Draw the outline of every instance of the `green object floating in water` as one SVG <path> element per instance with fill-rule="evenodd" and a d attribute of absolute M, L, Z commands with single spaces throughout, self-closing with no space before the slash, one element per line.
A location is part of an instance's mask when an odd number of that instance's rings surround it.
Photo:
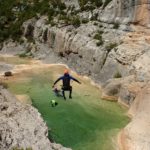
<path fill-rule="evenodd" d="M 51 100 L 51 105 L 52 107 L 56 107 L 58 104 L 59 103 L 54 100 Z"/>

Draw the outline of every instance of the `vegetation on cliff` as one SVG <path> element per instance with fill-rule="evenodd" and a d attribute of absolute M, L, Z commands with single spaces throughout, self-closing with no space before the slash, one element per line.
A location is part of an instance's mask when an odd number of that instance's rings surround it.
<path fill-rule="evenodd" d="M 83 11 L 87 11 L 95 9 L 98 7 L 104 6 L 102 8 L 106 7 L 109 3 L 112 0 L 105 0 L 104 2 L 101 0 L 79 0 L 80 8 L 77 12 L 73 6 L 67 8 L 65 4 L 60 1 L 62 0 L 29 0 L 31 1 L 25 0 L 6 0 L 4 1 L 0 0 L 0 42 L 2 42 L 6 40 L 7 39 L 11 38 L 14 40 L 19 40 L 19 39 L 22 34 L 22 29 L 21 27 L 23 23 L 24 22 L 29 19 L 35 17 L 39 17 L 42 15 L 48 15 L 49 19 L 49 23 L 52 25 L 55 25 L 55 22 L 53 21 L 54 17 L 59 16 L 58 20 L 60 19 L 65 20 L 65 24 L 71 24 L 75 26 L 76 27 L 80 26 L 80 22 L 85 23 L 85 20 L 82 20 L 77 14 Z M 87 19 L 86 22 L 88 21 Z"/>

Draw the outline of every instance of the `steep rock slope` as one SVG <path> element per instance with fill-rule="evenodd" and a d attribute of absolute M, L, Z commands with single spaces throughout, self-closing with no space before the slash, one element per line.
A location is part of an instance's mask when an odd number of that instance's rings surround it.
<path fill-rule="evenodd" d="M 131 107 L 129 111 L 129 114 L 132 115 L 133 119 L 132 120 L 125 128 L 122 132 L 120 136 L 121 136 L 121 141 L 122 145 L 121 149 L 126 150 L 149 150 L 150 146 L 150 131 L 149 133 L 150 127 L 150 118 L 149 114 L 150 100 L 149 102 L 150 94 L 150 84 L 148 83 L 139 93 L 137 97 Z"/>
<path fill-rule="evenodd" d="M 143 25 L 149 27 L 150 21 L 150 9 L 149 11 L 150 4 L 149 0 L 125 0 L 127 1 L 121 0 L 113 0 L 113 1 L 104 11 L 101 16 L 103 21 L 109 22 L 114 21 L 119 22 L 125 24 L 131 23 Z"/>
<path fill-rule="evenodd" d="M 36 109 L 29 105 L 24 105 L 17 100 L 16 99 L 13 95 L 8 92 L 7 90 L 0 87 L 0 149 L 3 150 L 10 150 L 14 148 L 24 148 L 22 149 L 30 148 L 34 150 L 67 150 L 67 148 L 63 148 L 61 145 L 53 143 L 50 142 L 47 136 L 48 136 L 48 129 L 41 116 Z"/>

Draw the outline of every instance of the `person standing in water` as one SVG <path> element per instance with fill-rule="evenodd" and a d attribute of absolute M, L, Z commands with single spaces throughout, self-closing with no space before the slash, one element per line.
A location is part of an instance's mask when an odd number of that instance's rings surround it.
<path fill-rule="evenodd" d="M 82 83 L 80 82 L 69 74 L 69 71 L 67 69 L 64 71 L 64 75 L 60 77 L 54 82 L 53 86 L 54 88 L 55 84 L 61 80 L 62 80 L 63 85 L 62 88 L 62 94 L 65 100 L 66 100 L 65 93 L 65 91 L 69 91 L 69 97 L 71 100 L 72 96 L 72 86 L 70 84 L 70 80 L 73 80 L 80 84 Z"/>

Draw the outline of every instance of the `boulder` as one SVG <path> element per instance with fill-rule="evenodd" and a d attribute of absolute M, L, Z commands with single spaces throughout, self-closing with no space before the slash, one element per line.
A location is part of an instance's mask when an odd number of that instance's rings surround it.
<path fill-rule="evenodd" d="M 6 71 L 4 74 L 4 76 L 8 77 L 13 75 L 11 71 Z"/>

